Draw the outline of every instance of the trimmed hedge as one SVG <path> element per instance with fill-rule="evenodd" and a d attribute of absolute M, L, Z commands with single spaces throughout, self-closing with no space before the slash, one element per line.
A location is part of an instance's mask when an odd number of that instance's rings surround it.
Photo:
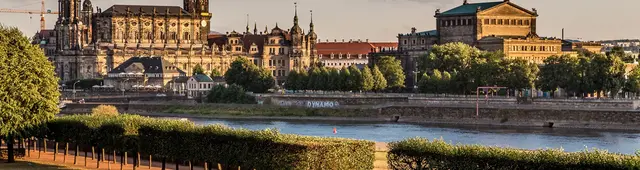
<path fill-rule="evenodd" d="M 48 124 L 47 138 L 62 142 L 70 142 L 86 144 L 120 152 L 138 152 L 142 154 L 151 155 L 155 158 L 180 161 L 204 162 L 219 163 L 229 168 L 256 169 L 302 169 L 306 170 L 321 169 L 373 169 L 374 155 L 374 142 L 357 140 L 330 138 L 308 137 L 285 134 L 281 134 L 275 130 L 268 130 L 255 131 L 240 129 L 234 129 L 220 125 L 197 126 L 190 122 L 177 120 L 157 119 L 131 115 L 124 115 L 112 117 L 102 116 L 75 115 L 62 117 L 51 120 Z"/>
<path fill-rule="evenodd" d="M 610 153 L 598 150 L 571 153 L 560 150 L 525 150 L 506 148 L 478 146 L 479 145 L 452 145 L 447 143 L 442 140 L 435 140 L 431 141 L 421 138 L 413 138 L 397 142 L 393 142 L 389 144 L 389 151 L 387 157 L 390 168 L 397 170 L 449 169 L 452 170 L 472 170 L 476 169 L 489 170 L 504 170 L 508 169 L 529 170 L 554 169 L 581 170 L 594 170 L 599 169 L 616 170 L 618 169 L 623 170 L 640 169 L 640 157 L 634 156 Z"/>

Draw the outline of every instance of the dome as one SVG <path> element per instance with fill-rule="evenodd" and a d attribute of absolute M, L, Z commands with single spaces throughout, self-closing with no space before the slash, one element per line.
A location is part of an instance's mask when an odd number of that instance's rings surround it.
<path fill-rule="evenodd" d="M 283 30 L 279 28 L 277 24 L 276 24 L 275 28 L 272 29 L 270 35 L 275 36 L 282 36 L 284 32 Z"/>
<path fill-rule="evenodd" d="M 302 29 L 296 24 L 291 28 L 291 35 L 302 35 L 303 33 Z"/>
<path fill-rule="evenodd" d="M 312 31 L 308 33 L 307 36 L 308 39 L 317 39 L 317 34 L 314 32 Z"/>

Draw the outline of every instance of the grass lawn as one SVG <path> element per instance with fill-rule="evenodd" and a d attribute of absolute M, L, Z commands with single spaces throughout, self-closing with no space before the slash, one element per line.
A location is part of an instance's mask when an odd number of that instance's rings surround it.
<path fill-rule="evenodd" d="M 44 164 L 36 162 L 32 162 L 21 160 L 16 160 L 16 163 L 6 163 L 6 160 L 0 160 L 0 170 L 74 170 L 78 168 L 71 168 L 63 166 L 57 165 L 52 165 Z"/>

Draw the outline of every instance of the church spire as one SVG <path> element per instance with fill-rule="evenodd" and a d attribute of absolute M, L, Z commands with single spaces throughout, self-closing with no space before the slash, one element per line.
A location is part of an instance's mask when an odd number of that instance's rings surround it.
<path fill-rule="evenodd" d="M 298 21 L 297 8 L 297 2 L 294 2 L 295 13 L 294 20 L 294 25 L 298 25 Z"/>
<path fill-rule="evenodd" d="M 314 31 L 313 16 L 313 12 L 314 11 L 310 10 L 310 14 L 311 18 L 310 23 L 310 32 L 313 32 Z"/>
<path fill-rule="evenodd" d="M 247 16 L 246 29 L 245 34 L 249 34 L 250 33 L 249 20 L 249 14 L 247 14 Z"/>
<path fill-rule="evenodd" d="M 255 35 L 256 33 L 257 35 L 258 30 L 257 29 L 257 22 L 254 21 L 254 31 L 253 29 Z"/>

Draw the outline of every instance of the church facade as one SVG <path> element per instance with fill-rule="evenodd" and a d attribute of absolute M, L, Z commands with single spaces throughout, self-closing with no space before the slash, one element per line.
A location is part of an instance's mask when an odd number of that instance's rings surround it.
<path fill-rule="evenodd" d="M 121 64 L 133 57 L 160 57 L 179 69 L 190 75 L 195 65 L 201 65 L 207 73 L 216 70 L 224 74 L 237 57 L 247 57 L 257 65 L 272 71 L 279 81 L 291 70 L 308 68 L 315 60 L 315 43 L 318 39 L 311 21 L 309 33 L 304 33 L 298 24 L 297 5 L 292 28 L 286 31 L 276 26 L 272 30 L 258 33 L 257 28 L 251 33 L 247 24 L 247 32 L 241 33 L 234 31 L 225 35 L 223 41 L 210 41 L 211 17 L 208 0 L 184 0 L 184 6 L 150 6 L 128 5 L 114 5 L 103 11 L 100 7 L 94 10 L 90 0 L 59 0 L 59 9 L 60 13 L 55 28 L 55 53 L 49 56 L 56 67 L 56 74 L 64 81 L 93 78 L 102 78 Z"/>

